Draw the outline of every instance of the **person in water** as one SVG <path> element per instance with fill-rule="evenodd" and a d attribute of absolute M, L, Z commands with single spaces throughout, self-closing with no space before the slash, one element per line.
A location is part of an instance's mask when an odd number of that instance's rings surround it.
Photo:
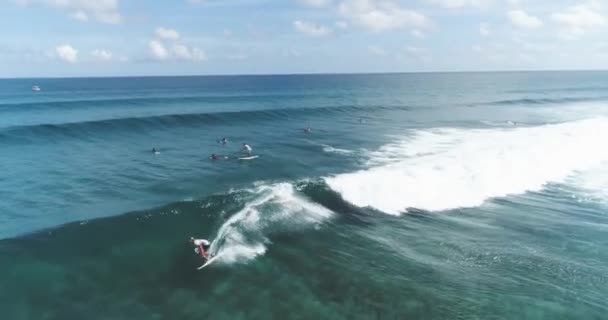
<path fill-rule="evenodd" d="M 195 239 L 194 237 L 190 237 L 190 241 L 195 247 L 194 251 L 202 258 L 206 260 L 210 258 L 210 252 L 209 254 L 210 245 L 211 245 L 209 241 L 205 239 Z"/>
<path fill-rule="evenodd" d="M 224 145 L 226 145 L 228 141 L 226 137 L 224 137 L 221 139 L 221 143 Z"/>
<path fill-rule="evenodd" d="M 153 154 L 158 154 L 159 152 L 159 150 L 158 152 L 154 146 L 152 150 Z"/>
<path fill-rule="evenodd" d="M 248 156 L 252 156 L 252 149 L 248 144 L 244 143 L 243 142 L 243 146 L 242 150 L 246 152 L 247 152 Z"/>
<path fill-rule="evenodd" d="M 213 154 L 209 157 L 213 160 L 219 160 L 223 158 L 219 155 Z"/>
<path fill-rule="evenodd" d="M 312 128 L 309 126 L 305 128 L 304 131 L 306 133 L 310 133 L 312 132 Z"/>

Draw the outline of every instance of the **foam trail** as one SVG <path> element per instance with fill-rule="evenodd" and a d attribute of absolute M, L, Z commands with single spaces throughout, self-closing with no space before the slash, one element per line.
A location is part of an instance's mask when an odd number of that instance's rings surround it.
<path fill-rule="evenodd" d="M 298 194 L 292 185 L 288 183 L 281 183 L 272 185 L 262 185 L 251 191 L 256 196 L 246 204 L 243 209 L 231 216 L 219 229 L 216 236 L 211 245 L 210 252 L 219 256 L 218 262 L 231 263 L 249 260 L 265 253 L 269 242 L 267 236 L 273 232 L 285 231 L 320 223 L 332 215 L 331 211 L 317 204 L 311 202 Z"/>
<path fill-rule="evenodd" d="M 368 206 L 391 214 L 398 214 L 410 207 L 434 211 L 478 206 L 490 198 L 540 190 L 549 182 L 564 182 L 574 172 L 590 169 L 608 159 L 608 150 L 605 146 L 605 139 L 608 135 L 608 118 L 603 117 L 565 123 L 521 128 L 495 129 L 460 129 L 450 128 L 416 131 L 409 137 L 390 144 L 371 154 L 375 158 L 379 158 L 371 169 L 325 178 L 326 182 L 346 200 L 360 207 Z"/>
<path fill-rule="evenodd" d="M 322 147 L 322 150 L 327 153 L 331 153 L 342 154 L 346 155 L 347 154 L 351 154 L 355 153 L 355 151 L 341 148 L 338 148 L 327 144 L 319 143 L 312 141 L 308 141 L 308 143 L 309 143 L 316 146 Z"/>
<path fill-rule="evenodd" d="M 355 151 L 339 148 L 337 148 L 330 145 L 323 144 L 320 146 L 323 146 L 323 151 L 329 153 L 347 154 L 351 154 Z"/>

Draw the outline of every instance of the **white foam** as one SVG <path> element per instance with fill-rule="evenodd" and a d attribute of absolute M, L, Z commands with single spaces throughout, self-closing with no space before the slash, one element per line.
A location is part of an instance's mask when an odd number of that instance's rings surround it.
<path fill-rule="evenodd" d="M 569 185 L 575 187 L 575 193 L 572 195 L 580 202 L 584 201 L 587 202 L 598 202 L 604 204 L 608 204 L 608 162 L 603 162 L 598 165 L 590 168 L 568 178 L 566 182 Z"/>
<path fill-rule="evenodd" d="M 409 136 L 383 147 L 369 156 L 381 158 L 371 169 L 326 178 L 326 182 L 346 200 L 355 205 L 363 207 L 369 206 L 390 214 L 398 214 L 410 207 L 434 211 L 478 206 L 488 199 L 539 190 L 548 182 L 564 182 L 572 173 L 590 169 L 608 159 L 608 149 L 605 145 L 608 134 L 608 119 L 603 117 L 564 123 L 531 127 L 496 129 L 463 129 L 449 128 L 414 131 Z"/>
<path fill-rule="evenodd" d="M 338 148 L 336 148 L 330 145 L 322 144 L 323 150 L 325 152 L 329 153 L 348 154 L 352 154 L 354 151 L 346 149 Z"/>
<path fill-rule="evenodd" d="M 272 185 L 261 185 L 252 190 L 254 197 L 241 210 L 230 217 L 220 228 L 210 248 L 211 253 L 218 256 L 218 262 L 229 263 L 246 261 L 265 253 L 269 242 L 267 236 L 274 231 L 284 231 L 299 227 L 317 224 L 331 216 L 331 211 L 300 196 L 290 183 L 280 183 Z"/>

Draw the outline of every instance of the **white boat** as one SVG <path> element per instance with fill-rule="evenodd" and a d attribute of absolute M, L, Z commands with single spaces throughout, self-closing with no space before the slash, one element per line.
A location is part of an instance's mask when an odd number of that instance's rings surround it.
<path fill-rule="evenodd" d="M 32 91 L 41 91 L 41 88 L 38 86 L 32 86 Z"/>

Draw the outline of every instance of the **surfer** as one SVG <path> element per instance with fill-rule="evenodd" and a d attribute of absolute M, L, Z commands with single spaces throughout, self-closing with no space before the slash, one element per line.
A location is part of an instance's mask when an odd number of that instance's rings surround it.
<path fill-rule="evenodd" d="M 157 148 L 153 147 L 152 152 L 154 154 L 159 154 L 160 152 L 155 149 Z"/>
<path fill-rule="evenodd" d="M 190 237 L 190 241 L 195 247 L 194 251 L 202 258 L 207 261 L 210 257 L 209 251 L 210 245 L 211 245 L 209 241 L 205 239 L 195 239 L 194 237 Z"/>
<path fill-rule="evenodd" d="M 243 146 L 242 150 L 246 152 L 247 152 L 248 156 L 252 157 L 252 149 L 248 144 L 244 143 L 243 142 Z"/>
<path fill-rule="evenodd" d="M 210 157 L 211 160 L 217 160 L 226 159 L 227 157 L 215 154 L 212 154 Z"/>

